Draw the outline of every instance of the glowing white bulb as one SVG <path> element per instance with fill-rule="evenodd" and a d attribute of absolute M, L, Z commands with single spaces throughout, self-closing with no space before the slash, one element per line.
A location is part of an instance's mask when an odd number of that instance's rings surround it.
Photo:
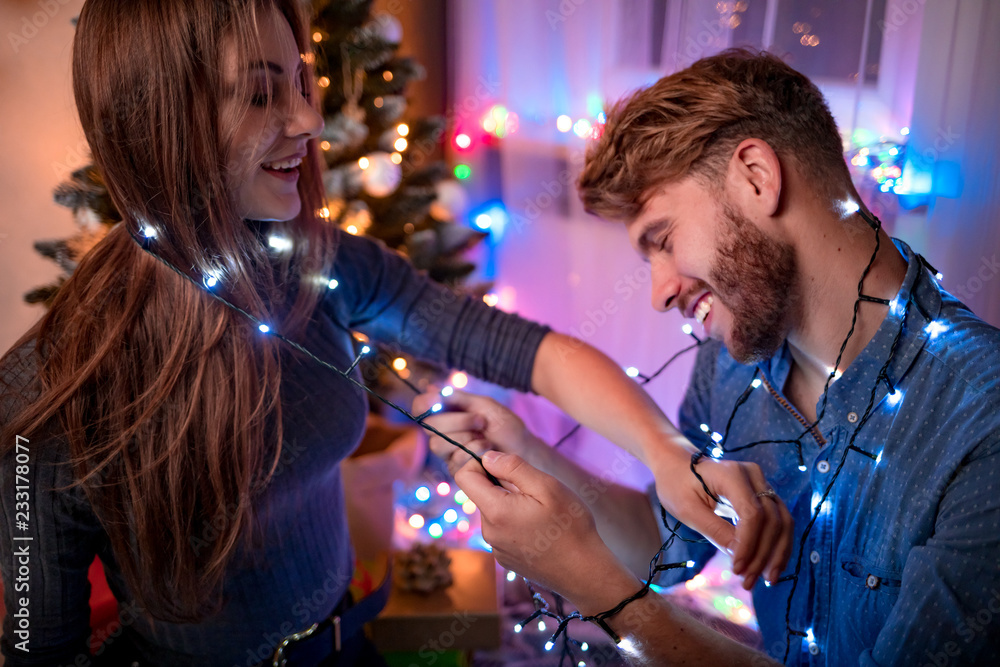
<path fill-rule="evenodd" d="M 711 451 L 711 456 L 714 458 L 720 458 L 722 457 L 724 453 L 722 449 L 718 447 L 714 447 Z"/>
<path fill-rule="evenodd" d="M 277 235 L 270 235 L 268 241 L 270 246 L 276 250 L 281 251 L 289 251 L 292 247 L 292 242 L 285 237 Z"/>
<path fill-rule="evenodd" d="M 468 496 L 460 489 L 455 493 L 454 498 L 455 502 L 460 504 L 464 504 L 468 500 Z"/>
<path fill-rule="evenodd" d="M 463 149 L 468 148 L 471 144 L 471 139 L 468 135 L 463 133 L 456 136 L 455 142 L 458 147 Z"/>
<path fill-rule="evenodd" d="M 492 219 L 489 214 L 485 213 L 480 213 L 475 219 L 475 223 L 477 227 L 484 230 L 489 229 L 492 223 Z"/>
<path fill-rule="evenodd" d="M 700 425 L 700 429 L 707 434 L 710 430 L 710 428 L 707 424 L 703 423 Z"/>
<path fill-rule="evenodd" d="M 440 538 L 443 534 L 443 530 L 439 523 L 432 523 L 428 529 L 428 533 L 431 537 L 436 538 Z"/>
<path fill-rule="evenodd" d="M 810 643 L 814 643 L 815 641 L 815 637 L 814 632 L 812 628 L 808 628 L 806 632 L 806 641 Z"/>
<path fill-rule="evenodd" d="M 876 457 L 875 461 L 875 465 L 878 466 L 882 459 L 882 451 L 880 451 Z"/>
<path fill-rule="evenodd" d="M 519 623 L 514 625 L 514 632 L 516 633 L 520 633 L 524 627 Z"/>
<path fill-rule="evenodd" d="M 446 386 L 440 392 L 441 396 L 446 397 L 453 395 L 454 391 L 454 389 L 450 386 Z"/>
<path fill-rule="evenodd" d="M 630 377 L 634 378 L 639 375 L 639 370 L 635 367 L 629 367 L 625 369 L 625 373 Z"/>
<path fill-rule="evenodd" d="M 627 638 L 621 638 L 617 644 L 617 647 L 621 650 L 632 654 L 635 650 L 634 644 Z"/>
<path fill-rule="evenodd" d="M 546 624 L 543 620 L 539 620 L 538 625 L 538 630 L 544 632 L 546 628 Z"/>
<path fill-rule="evenodd" d="M 265 324 L 260 324 L 258 328 L 263 333 L 268 333 L 270 330 L 269 326 Z"/>
<path fill-rule="evenodd" d="M 551 651 L 555 644 L 551 641 L 547 641 L 544 647 L 546 651 Z"/>
<path fill-rule="evenodd" d="M 573 123 L 571 117 L 567 115 L 560 115 L 556 121 L 557 128 L 559 132 L 565 133 L 569 131 L 572 127 Z"/>
<path fill-rule="evenodd" d="M 204 284 L 209 288 L 213 288 L 217 285 L 219 281 L 217 273 L 212 272 L 207 274 L 204 280 Z"/>
<path fill-rule="evenodd" d="M 693 560 L 689 560 L 687 561 L 686 562 L 686 567 L 691 568 L 695 566 L 695 561 Z"/>
<path fill-rule="evenodd" d="M 437 486 L 436 490 L 439 495 L 444 496 L 448 495 L 451 489 L 450 485 L 446 482 L 440 482 Z"/>
<path fill-rule="evenodd" d="M 801 464 L 798 466 L 798 470 L 802 472 L 803 472 L 807 471 L 807 467 L 803 464 Z"/>
<path fill-rule="evenodd" d="M 712 432 L 711 438 L 714 442 L 718 443 L 722 441 L 723 437 L 720 433 L 716 432 Z"/>
<path fill-rule="evenodd" d="M 337 288 L 339 286 L 339 282 L 335 279 L 331 279 L 328 283 L 328 287 L 332 290 Z"/>
<path fill-rule="evenodd" d="M 684 323 L 682 326 L 682 332 L 687 335 L 691 335 L 693 332 L 693 327 L 688 323 Z"/>
<path fill-rule="evenodd" d="M 149 225 L 145 225 L 142 229 L 142 234 L 148 238 L 154 238 L 157 236 L 157 232 L 155 228 Z"/>
<path fill-rule="evenodd" d="M 940 271 L 935 274 L 935 278 L 939 281 L 940 281 L 943 279 L 943 275 Z"/>
<path fill-rule="evenodd" d="M 818 507 L 820 514 L 827 512 L 828 504 L 822 500 L 822 495 L 817 492 L 812 494 L 811 502 L 811 506 L 812 512 L 816 512 Z"/>
<path fill-rule="evenodd" d="M 904 127 L 900 129 L 900 134 L 904 136 L 908 135 L 910 132 L 910 128 L 908 127 Z"/>
<path fill-rule="evenodd" d="M 586 642 L 582 642 L 580 647 L 582 651 L 587 651 L 589 648 L 589 644 Z"/>
<path fill-rule="evenodd" d="M 903 396 L 902 392 L 897 388 L 893 393 L 888 395 L 886 400 L 888 405 L 893 407 L 898 404 L 901 400 Z"/>
<path fill-rule="evenodd" d="M 948 326 L 944 324 L 935 320 L 929 323 L 925 328 L 925 332 L 928 333 L 930 338 L 932 339 L 936 338 L 939 334 L 944 332 L 948 330 Z"/>
<path fill-rule="evenodd" d="M 429 489 L 425 486 L 420 486 L 415 492 L 415 496 L 418 501 L 425 502 L 430 498 L 431 494 Z"/>
<path fill-rule="evenodd" d="M 582 660 L 577 663 L 577 667 L 586 667 L 586 663 Z"/>
<path fill-rule="evenodd" d="M 859 204 L 852 199 L 847 199 L 840 202 L 839 203 L 841 211 L 841 217 L 845 218 L 855 213 L 860 209 Z"/>
<path fill-rule="evenodd" d="M 364 345 L 361 349 L 361 354 L 363 355 L 368 354 L 371 350 L 371 349 L 368 345 Z"/>
<path fill-rule="evenodd" d="M 899 316 L 902 312 L 902 305 L 898 297 L 891 300 L 889 305 L 890 313 L 895 316 Z"/>
<path fill-rule="evenodd" d="M 416 529 L 420 529 L 424 526 L 425 520 L 423 516 L 419 514 L 415 514 L 410 517 L 408 522 L 410 526 Z"/>
<path fill-rule="evenodd" d="M 573 126 L 573 131 L 578 137 L 583 138 L 590 134 L 592 129 L 592 125 L 588 119 L 579 119 Z"/>
<path fill-rule="evenodd" d="M 769 587 L 768 588 L 772 586 L 772 584 L 770 581 L 766 580 L 764 581 L 765 587 Z"/>
<path fill-rule="evenodd" d="M 506 576 L 507 582 L 511 582 L 515 581 L 517 574 L 513 571 L 509 571 Z"/>
<path fill-rule="evenodd" d="M 443 405 L 440 403 L 436 403 L 432 406 L 431 411 L 434 413 L 440 412 L 443 409 Z"/>
<path fill-rule="evenodd" d="M 444 520 L 448 523 L 455 523 L 458 519 L 458 512 L 454 509 L 449 509 L 444 512 L 443 516 Z"/>

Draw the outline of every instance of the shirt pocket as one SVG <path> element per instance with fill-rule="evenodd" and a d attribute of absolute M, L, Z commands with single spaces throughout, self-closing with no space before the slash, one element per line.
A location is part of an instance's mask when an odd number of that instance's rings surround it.
<path fill-rule="evenodd" d="M 837 574 L 838 601 L 834 609 L 833 627 L 851 638 L 865 648 L 873 647 L 880 630 L 885 624 L 899 596 L 902 573 L 900 569 L 889 567 L 866 555 L 849 554 L 840 556 L 840 568 Z"/>

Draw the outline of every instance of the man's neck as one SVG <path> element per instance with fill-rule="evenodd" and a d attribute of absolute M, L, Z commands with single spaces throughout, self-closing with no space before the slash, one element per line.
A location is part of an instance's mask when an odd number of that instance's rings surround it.
<path fill-rule="evenodd" d="M 813 229 L 818 232 L 804 235 L 797 248 L 801 280 L 801 317 L 787 338 L 794 363 L 784 390 L 789 399 L 810 421 L 815 419 L 816 405 L 834 365 L 842 374 L 872 339 L 888 312 L 888 306 L 867 301 L 860 301 L 856 325 L 841 355 L 841 349 L 850 329 L 860 281 L 875 249 L 875 231 L 856 214 L 849 221 L 827 220 Z M 871 268 L 864 280 L 861 292 L 868 296 L 890 300 L 897 294 L 906 273 L 907 263 L 884 231 L 879 231 L 879 249 Z"/>

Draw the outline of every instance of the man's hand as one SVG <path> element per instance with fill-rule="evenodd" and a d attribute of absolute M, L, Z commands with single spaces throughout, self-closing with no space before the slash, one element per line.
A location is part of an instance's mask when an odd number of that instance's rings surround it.
<path fill-rule="evenodd" d="M 442 403 L 446 410 L 425 418 L 424 422 L 481 456 L 486 450 L 495 449 L 507 453 L 515 454 L 532 461 L 537 447 L 547 447 L 527 429 L 523 421 L 506 407 L 488 397 L 456 390 L 451 396 L 443 397 L 433 386 L 429 391 L 415 398 L 413 405 L 413 414 L 421 414 L 437 403 Z M 472 457 L 437 435 L 429 434 L 429 447 L 436 455 L 447 463 L 450 473 L 454 476 Z"/>
<path fill-rule="evenodd" d="M 503 484 L 498 488 L 488 480 L 478 462 L 471 461 L 455 474 L 456 482 L 481 511 L 483 539 L 492 545 L 495 558 L 501 565 L 567 598 L 585 613 L 593 614 L 610 608 L 639 589 L 640 584 L 617 559 L 598 534 L 593 516 L 582 499 L 555 478 L 534 468 L 518 456 L 489 450 L 483 457 L 485 468 Z"/>
<path fill-rule="evenodd" d="M 717 505 L 690 469 L 691 452 L 679 447 L 671 447 L 671 451 L 660 457 L 653 469 L 659 499 L 669 513 L 688 526 L 698 531 L 719 548 L 729 551 L 733 557 L 733 572 L 744 577 L 743 587 L 749 591 L 763 573 L 766 580 L 773 582 L 779 577 L 790 556 L 794 531 L 793 521 L 783 501 L 777 496 L 757 496 L 771 488 L 757 464 L 732 461 L 718 461 L 704 456 L 694 467 L 712 494 L 730 504 L 738 518 L 737 526 L 715 513 Z"/>

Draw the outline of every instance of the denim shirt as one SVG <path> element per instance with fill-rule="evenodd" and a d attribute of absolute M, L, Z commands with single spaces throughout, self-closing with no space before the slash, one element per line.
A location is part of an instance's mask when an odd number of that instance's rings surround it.
<path fill-rule="evenodd" d="M 905 279 L 876 335 L 829 389 L 827 406 L 816 428 L 802 438 L 801 461 L 795 444 L 763 444 L 736 452 L 728 451 L 760 440 L 792 440 L 805 431 L 807 422 L 781 393 L 793 363 L 787 345 L 756 368 L 738 364 L 717 341 L 702 346 L 680 414 L 680 429 L 708 452 L 713 447 L 703 431 L 723 433 L 736 401 L 756 376 L 762 380 L 736 414 L 725 448 L 724 458 L 758 463 L 795 518 L 794 551 L 781 579 L 769 587 L 759 580 L 752 593 L 766 652 L 781 661 L 786 649 L 786 608 L 791 629 L 808 636 L 791 635 L 787 665 L 935 665 L 1000 664 L 1000 330 L 983 322 L 937 284 L 916 253 L 897 239 L 896 245 L 909 263 Z M 700 570 L 715 551 L 710 545 L 679 543 L 666 554 L 668 563 L 692 558 Z M 892 351 L 885 382 L 877 378 Z M 797 584 L 791 596 L 795 566 L 799 566 Z M 803 542 L 803 534 L 813 516 L 816 520 Z M 861 308 L 883 307 L 862 303 Z"/>

